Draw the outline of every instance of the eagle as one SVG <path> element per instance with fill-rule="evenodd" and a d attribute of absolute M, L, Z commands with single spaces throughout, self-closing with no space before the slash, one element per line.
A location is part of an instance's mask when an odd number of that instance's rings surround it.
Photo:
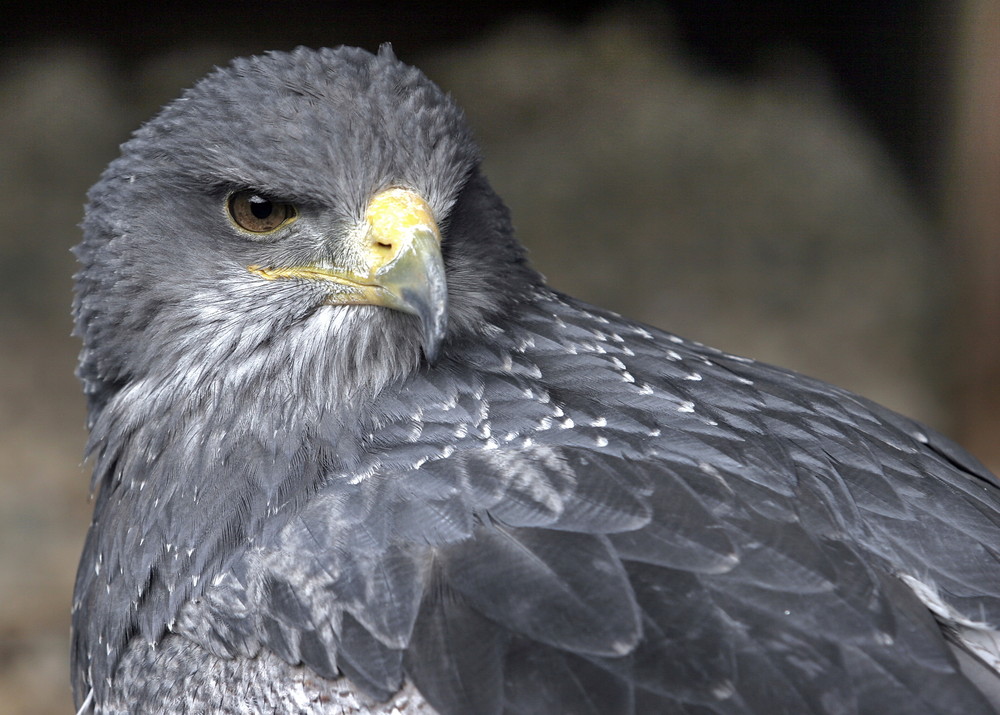
<path fill-rule="evenodd" d="M 349 47 L 269 53 L 216 69 L 136 131 L 88 194 L 74 300 L 75 331 L 83 343 L 78 370 L 87 401 L 95 504 L 75 586 L 71 653 L 74 700 L 81 713 L 625 714 L 630 713 L 992 713 L 1000 702 L 1000 483 L 976 459 L 935 431 L 837 387 L 642 325 L 557 292 L 529 265 L 506 208 L 480 169 L 480 153 L 458 105 L 386 45 L 375 54 Z"/>

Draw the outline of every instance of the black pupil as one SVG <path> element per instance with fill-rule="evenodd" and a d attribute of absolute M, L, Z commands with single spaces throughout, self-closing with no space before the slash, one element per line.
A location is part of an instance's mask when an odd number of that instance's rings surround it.
<path fill-rule="evenodd" d="M 251 213 L 258 219 L 266 219 L 270 217 L 274 210 L 274 206 L 272 202 L 266 199 L 255 196 L 249 199 Z"/>

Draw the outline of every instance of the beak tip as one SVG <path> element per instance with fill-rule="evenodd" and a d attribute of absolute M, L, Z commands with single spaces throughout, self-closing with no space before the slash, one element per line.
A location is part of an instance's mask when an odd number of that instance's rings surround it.
<path fill-rule="evenodd" d="M 428 344 L 424 343 L 423 350 L 424 357 L 427 363 L 432 365 L 436 362 L 440 352 L 440 344 Z"/>
<path fill-rule="evenodd" d="M 433 315 L 421 315 L 420 317 L 423 329 L 422 334 L 421 345 L 426 361 L 432 365 L 440 355 L 442 344 L 446 334 L 446 313 L 443 303 L 434 306 Z"/>

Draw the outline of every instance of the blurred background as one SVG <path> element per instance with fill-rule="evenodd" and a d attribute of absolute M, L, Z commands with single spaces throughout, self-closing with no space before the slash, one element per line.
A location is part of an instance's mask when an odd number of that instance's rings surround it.
<path fill-rule="evenodd" d="M 823 377 L 928 422 L 960 441 L 996 469 L 1000 466 L 1000 1 L 892 0 L 876 3 L 787 0 L 669 0 L 653 3 L 435 3 L 431 2 L 133 3 L 40 2 L 8 6 L 0 33 L 0 704 L 0 713 L 71 712 L 67 666 L 71 586 L 89 515 L 83 401 L 73 373 L 78 343 L 71 335 L 72 255 L 87 189 L 133 129 L 205 72 L 235 56 L 303 45 L 377 45 L 390 40 L 401 59 L 419 66 L 463 104 L 484 148 L 486 172 L 513 209 L 516 226 L 535 263 L 559 289 L 691 338 Z"/>

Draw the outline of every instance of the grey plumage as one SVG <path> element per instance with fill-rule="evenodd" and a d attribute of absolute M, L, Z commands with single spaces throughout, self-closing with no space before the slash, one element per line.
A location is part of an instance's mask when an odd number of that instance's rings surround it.
<path fill-rule="evenodd" d="M 992 712 L 989 701 L 959 666 L 948 640 L 983 664 L 979 680 L 998 679 L 989 641 L 1000 623 L 1000 492 L 993 476 L 945 437 L 838 388 L 682 340 L 559 295 L 528 266 L 502 203 L 478 170 L 478 153 L 458 108 L 426 78 L 384 51 L 301 50 L 236 61 L 206 78 L 135 134 L 90 193 L 74 309 L 84 346 L 79 370 L 89 402 L 96 506 L 76 585 L 72 672 L 77 703 L 97 711 L 352 712 L 351 708 L 451 713 L 849 712 Z M 374 194 L 393 185 L 423 195 L 440 227 L 448 288 L 448 330 L 433 363 L 418 318 L 380 306 L 329 304 L 315 280 L 263 280 L 246 267 L 346 261 L 347 237 Z M 245 188 L 296 205 L 299 218 L 274 237 L 235 232 L 225 216 L 226 196 Z"/>

